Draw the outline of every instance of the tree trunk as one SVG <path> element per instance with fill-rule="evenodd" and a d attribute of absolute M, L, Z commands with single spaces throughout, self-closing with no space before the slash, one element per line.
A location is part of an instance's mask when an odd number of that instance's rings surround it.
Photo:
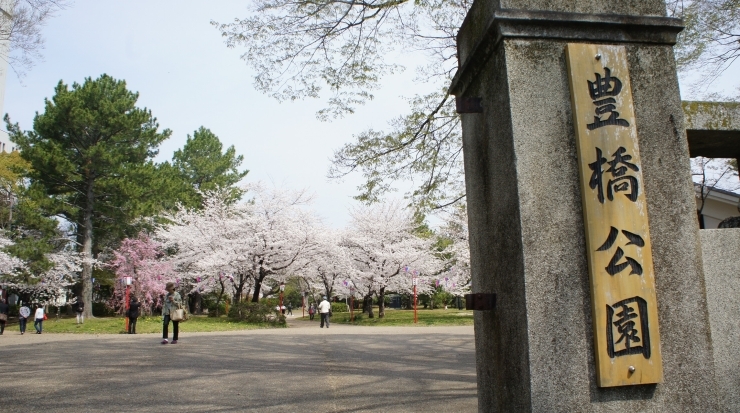
<path fill-rule="evenodd" d="M 222 280 L 220 280 L 221 290 L 218 296 L 216 303 L 216 317 L 218 318 L 220 315 L 219 308 L 220 310 L 220 303 L 222 300 L 224 294 L 225 288 L 225 286 Z"/>
<path fill-rule="evenodd" d="M 364 297 L 364 302 L 365 310 L 368 314 L 368 318 L 374 318 L 372 303 L 372 293 L 370 293 Z"/>
<path fill-rule="evenodd" d="M 193 313 L 199 315 L 203 313 L 203 305 L 202 294 L 198 291 L 197 290 L 194 294 L 194 304 Z"/>
<path fill-rule="evenodd" d="M 385 287 L 381 287 L 379 290 L 379 305 L 378 318 L 384 318 L 384 309 L 385 311 L 384 297 Z"/>
<path fill-rule="evenodd" d="M 83 288 L 82 295 L 84 303 L 84 313 L 85 318 L 92 318 L 93 301 L 92 298 L 93 289 L 92 280 L 93 258 L 92 254 L 93 240 L 93 207 L 94 203 L 93 182 L 89 181 L 87 187 L 87 201 L 84 212 L 83 223 L 84 227 L 83 240 L 82 284 Z"/>
<path fill-rule="evenodd" d="M 263 270 L 261 269 L 260 268 L 259 275 L 255 280 L 254 293 L 252 298 L 252 302 L 256 303 L 259 302 L 259 298 L 261 287 L 262 282 L 266 275 L 267 274 L 263 274 Z"/>
<path fill-rule="evenodd" d="M 237 303 L 241 302 L 242 296 L 244 289 L 245 285 L 245 281 L 246 281 L 244 276 L 240 271 L 238 274 L 239 277 L 239 281 L 235 289 L 235 293 L 234 302 Z"/>

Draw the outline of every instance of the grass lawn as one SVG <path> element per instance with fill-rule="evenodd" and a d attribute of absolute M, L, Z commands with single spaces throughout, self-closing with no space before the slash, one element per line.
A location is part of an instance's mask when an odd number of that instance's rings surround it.
<path fill-rule="evenodd" d="M 367 315 L 358 311 L 355 312 L 355 321 L 350 323 L 350 314 L 342 312 L 335 312 L 331 318 L 331 322 L 344 324 L 348 324 L 368 326 L 378 325 L 385 326 L 405 326 L 414 325 L 414 310 L 401 310 L 385 309 L 385 318 L 378 318 L 377 308 L 374 308 L 374 318 L 370 319 Z M 450 309 L 446 310 L 442 309 L 428 310 L 430 309 L 420 309 L 417 311 L 418 317 L 418 325 L 424 326 L 465 325 L 473 325 L 473 311 Z"/>
<path fill-rule="evenodd" d="M 81 325 L 77 325 L 75 318 L 64 318 L 57 320 L 53 317 L 43 322 L 43 333 L 111 334 L 124 333 L 124 317 L 108 317 L 88 319 Z M 233 321 L 223 316 L 218 318 L 203 316 L 191 316 L 188 321 L 180 324 L 180 332 L 203 332 L 226 331 L 266 328 L 271 328 L 272 326 Z M 137 323 L 136 333 L 162 333 L 162 319 L 160 315 L 152 317 L 139 317 Z M 34 333 L 33 320 L 29 318 L 27 326 L 27 333 Z M 17 322 L 10 324 L 6 328 L 18 329 Z M 170 332 L 172 327 L 170 324 Z"/>

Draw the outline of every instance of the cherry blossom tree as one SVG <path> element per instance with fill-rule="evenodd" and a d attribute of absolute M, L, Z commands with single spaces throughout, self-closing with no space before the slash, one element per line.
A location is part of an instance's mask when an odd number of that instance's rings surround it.
<path fill-rule="evenodd" d="M 62 304 L 65 300 L 66 295 L 69 287 L 73 286 L 78 280 L 81 272 L 84 258 L 81 254 L 72 250 L 64 250 L 64 251 L 48 254 L 47 258 L 53 264 L 51 268 L 38 276 L 38 283 L 25 287 L 25 292 L 30 292 L 33 299 L 44 304 Z"/>
<path fill-rule="evenodd" d="M 309 258 L 316 253 L 318 246 L 316 237 L 319 221 L 313 212 L 304 208 L 310 203 L 310 198 L 305 191 L 270 190 L 258 183 L 247 188 L 253 195 L 246 205 L 250 224 L 247 229 L 252 235 L 251 239 L 253 247 L 251 257 L 255 282 L 252 301 L 257 302 L 263 285 L 268 277 L 276 283 L 284 282 L 290 273 L 300 271 L 309 262 Z"/>
<path fill-rule="evenodd" d="M 310 262 L 307 258 L 316 250 L 315 236 L 318 220 L 313 213 L 304 208 L 310 199 L 304 191 L 292 191 L 280 189 L 269 189 L 260 182 L 243 187 L 247 200 L 234 205 L 224 190 L 203 193 L 204 205 L 198 210 L 182 208 L 166 217 L 169 224 L 161 227 L 156 236 L 166 245 L 176 251 L 173 260 L 176 270 L 192 282 L 193 287 L 203 292 L 224 291 L 228 286 L 236 300 L 251 292 L 253 301 L 257 302 L 268 285 L 270 294 L 277 292 L 278 283 L 286 280 L 289 274 L 299 270 Z"/>
<path fill-rule="evenodd" d="M 115 271 L 116 279 L 113 295 L 107 304 L 112 308 L 116 308 L 119 313 L 123 313 L 125 309 L 125 296 L 126 286 L 124 282 L 124 277 L 132 277 L 133 281 L 130 294 L 140 301 L 145 312 L 150 313 L 153 309 L 161 306 L 166 283 L 179 281 L 172 267 L 172 263 L 167 261 L 161 244 L 153 240 L 142 232 L 137 238 L 127 238 L 122 241 L 120 247 L 113 252 L 113 258 L 107 265 Z"/>
<path fill-rule="evenodd" d="M 343 245 L 348 249 L 354 268 L 352 280 L 356 287 L 365 293 L 366 303 L 374 292 L 379 298 L 379 317 L 384 317 L 384 300 L 386 292 L 410 293 L 413 288 L 411 279 L 408 275 L 407 269 L 412 266 L 422 280 L 416 288 L 429 288 L 429 278 L 441 270 L 441 262 L 435 258 L 432 251 L 434 239 L 423 238 L 415 234 L 416 223 L 411 212 L 401 206 L 398 201 L 362 207 L 351 211 L 352 220 L 350 227 L 343 241 Z"/>
<path fill-rule="evenodd" d="M 66 302 L 66 297 L 69 287 L 76 283 L 82 268 L 82 257 L 79 253 L 69 250 L 64 250 L 59 252 L 48 254 L 47 258 L 51 264 L 48 270 L 35 274 L 23 271 L 25 267 L 21 261 L 11 256 L 14 265 L 21 265 L 15 267 L 17 276 L 10 279 L 5 282 L 8 288 L 14 290 L 18 293 L 28 295 L 31 301 L 40 303 L 44 305 L 51 304 L 60 305 Z"/>
<path fill-rule="evenodd" d="M 307 262 L 300 272 L 300 276 L 310 291 L 320 291 L 324 296 L 331 297 L 336 295 L 349 296 L 349 286 L 347 282 L 350 278 L 350 274 L 354 269 L 347 249 L 342 246 L 342 235 L 339 231 L 323 228 L 317 231 L 314 253 L 306 258 Z"/>
<path fill-rule="evenodd" d="M 6 248 L 13 245 L 12 241 L 3 235 L 0 235 L 0 281 L 10 289 L 20 294 L 28 295 L 30 300 L 44 304 L 55 304 L 59 305 L 66 301 L 66 295 L 69 287 L 73 285 L 78 280 L 82 262 L 82 256 L 68 248 L 45 255 L 45 259 L 49 261 L 44 270 L 36 272 L 31 271 L 24 261 L 6 252 Z"/>
<path fill-rule="evenodd" d="M 471 281 L 469 239 L 467 215 L 467 211 L 464 205 L 454 209 L 447 217 L 444 227 L 442 229 L 442 235 L 452 242 L 442 253 L 446 258 L 447 268 L 445 272 L 441 274 L 437 281 L 438 285 L 442 285 L 447 291 L 456 296 L 462 295 L 470 291 Z"/>
<path fill-rule="evenodd" d="M 24 263 L 19 259 L 5 252 L 5 249 L 14 243 L 9 239 L 3 235 L 0 235 L 0 276 L 8 277 L 16 273 L 20 269 L 24 268 Z"/>
<path fill-rule="evenodd" d="M 218 298 L 216 304 L 217 308 L 228 291 L 233 291 L 236 298 L 241 298 L 241 292 L 248 284 L 250 280 L 244 266 L 243 244 L 239 242 L 244 234 L 245 218 L 241 207 L 229 201 L 230 192 L 217 190 L 202 193 L 203 204 L 201 209 L 193 209 L 182 207 L 164 218 L 170 223 L 159 228 L 155 236 L 176 253 L 170 259 L 174 269 L 195 294 L 215 292 Z M 233 275 L 234 270 L 238 273 L 236 280 Z"/>

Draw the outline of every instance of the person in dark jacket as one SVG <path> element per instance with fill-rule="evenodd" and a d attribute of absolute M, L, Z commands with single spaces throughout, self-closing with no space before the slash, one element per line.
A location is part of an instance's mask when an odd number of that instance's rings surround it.
<path fill-rule="evenodd" d="M 0 335 L 4 334 L 3 333 L 8 319 L 9 307 L 4 298 L 0 298 Z"/>
<path fill-rule="evenodd" d="M 311 322 L 314 318 L 316 310 L 315 309 L 314 304 L 311 304 L 308 311 Z"/>
<path fill-rule="evenodd" d="M 140 308 L 141 304 L 138 301 L 136 297 L 132 297 L 129 304 L 129 309 L 127 315 L 129 319 L 129 327 L 128 334 L 136 334 L 136 325 L 137 319 L 140 314 Z"/>
<path fill-rule="evenodd" d="M 79 297 L 76 306 L 76 316 L 77 324 L 82 324 L 84 321 L 84 301 L 80 298 Z"/>

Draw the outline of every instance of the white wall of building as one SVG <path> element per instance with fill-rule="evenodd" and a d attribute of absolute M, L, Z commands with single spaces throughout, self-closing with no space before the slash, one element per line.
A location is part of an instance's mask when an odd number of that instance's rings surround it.
<path fill-rule="evenodd" d="M 717 190 L 712 190 L 706 199 L 702 213 L 704 220 L 704 229 L 716 229 L 721 221 L 729 217 L 740 216 L 739 205 L 740 199 L 740 195 L 725 191 Z M 701 200 L 697 195 L 697 211 L 700 206 Z"/>

